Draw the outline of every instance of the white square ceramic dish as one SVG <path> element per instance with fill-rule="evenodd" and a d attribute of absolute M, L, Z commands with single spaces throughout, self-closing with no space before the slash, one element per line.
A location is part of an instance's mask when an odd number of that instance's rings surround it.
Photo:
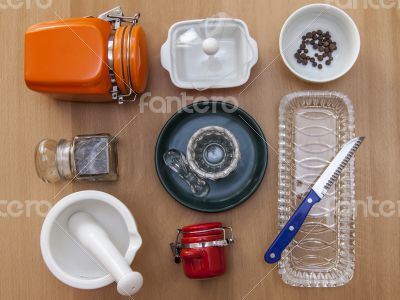
<path fill-rule="evenodd" d="M 164 68 L 169 71 L 171 79 L 174 85 L 181 88 L 204 90 L 210 88 L 224 88 L 240 86 L 246 82 L 249 78 L 251 69 L 258 60 L 258 49 L 257 44 L 254 39 L 250 37 L 247 25 L 242 21 L 237 19 L 223 18 L 208 18 L 210 19 L 190 20 L 176 23 L 169 28 L 168 38 L 161 48 L 161 62 Z"/>

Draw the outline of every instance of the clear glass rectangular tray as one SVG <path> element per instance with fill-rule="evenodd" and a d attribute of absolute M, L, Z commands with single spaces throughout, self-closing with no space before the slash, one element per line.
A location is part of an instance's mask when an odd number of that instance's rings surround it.
<path fill-rule="evenodd" d="M 302 200 L 306 193 L 330 161 L 344 144 L 354 136 L 354 112 L 351 102 L 345 95 L 335 92 L 313 91 L 307 91 L 287 95 L 281 101 L 279 115 L 279 184 L 278 217 L 279 227 L 282 228 Z M 350 281 L 354 273 L 355 257 L 355 202 L 354 159 L 352 159 L 336 183 L 322 200 L 314 206 L 294 240 L 286 249 L 279 264 L 279 272 L 284 282 L 292 286 L 315 287 L 331 287 L 343 285 Z"/>

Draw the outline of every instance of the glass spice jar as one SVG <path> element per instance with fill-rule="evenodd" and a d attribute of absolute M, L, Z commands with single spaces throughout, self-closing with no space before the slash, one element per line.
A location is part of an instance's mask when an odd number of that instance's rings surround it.
<path fill-rule="evenodd" d="M 136 14 L 132 17 L 126 17 L 119 6 L 96 17 L 74 18 L 41 23 L 29 27 L 25 33 L 24 76 L 27 87 L 38 92 L 50 94 L 56 98 L 75 101 L 102 102 L 116 101 L 120 103 L 135 100 L 137 95 L 144 92 L 148 77 L 148 58 L 146 37 L 142 27 L 138 25 L 140 14 Z"/>
<path fill-rule="evenodd" d="M 117 139 L 108 134 L 97 134 L 93 135 L 79 135 L 74 137 L 72 141 L 62 139 L 57 141 L 50 139 L 44 139 L 37 145 L 35 153 L 35 165 L 38 176 L 44 181 L 50 183 L 54 183 L 63 180 L 109 181 L 114 181 L 118 179 L 117 156 Z"/>

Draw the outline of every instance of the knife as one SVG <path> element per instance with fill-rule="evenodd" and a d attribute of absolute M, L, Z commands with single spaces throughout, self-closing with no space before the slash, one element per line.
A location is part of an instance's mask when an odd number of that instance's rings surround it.
<path fill-rule="evenodd" d="M 265 261 L 270 264 L 278 262 L 281 258 L 282 253 L 296 235 L 314 204 L 320 201 L 325 195 L 329 189 L 337 180 L 339 176 L 363 141 L 365 137 L 356 137 L 347 142 L 337 154 L 320 176 L 302 202 L 287 222 L 264 255 Z"/>

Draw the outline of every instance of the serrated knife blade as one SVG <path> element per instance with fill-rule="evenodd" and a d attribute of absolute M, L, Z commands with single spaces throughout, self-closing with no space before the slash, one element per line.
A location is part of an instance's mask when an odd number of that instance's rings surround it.
<path fill-rule="evenodd" d="M 355 153 L 365 138 L 366 137 L 356 137 L 347 142 L 341 149 L 327 167 L 315 183 L 312 188 L 317 194 L 321 198 L 325 195 L 327 191 L 336 181 L 341 173 Z"/>
<path fill-rule="evenodd" d="M 321 200 L 325 195 L 328 190 L 337 180 L 341 173 L 355 153 L 365 138 L 366 137 L 356 137 L 347 142 L 341 149 L 320 176 L 304 199 L 285 225 L 280 232 L 264 255 L 264 258 L 267 263 L 274 263 L 280 260 L 283 251 L 291 242 L 299 230 L 307 216 L 313 205 Z"/>

